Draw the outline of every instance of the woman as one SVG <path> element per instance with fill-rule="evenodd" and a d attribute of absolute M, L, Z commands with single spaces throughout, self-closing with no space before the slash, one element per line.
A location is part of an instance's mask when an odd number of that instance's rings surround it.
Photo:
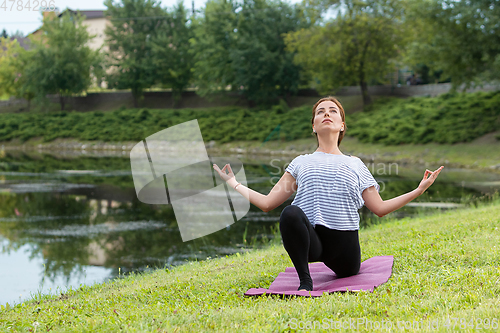
<path fill-rule="evenodd" d="M 359 272 L 361 261 L 361 254 L 358 235 L 359 225 L 359 209 L 364 205 L 376 215 L 381 217 L 402 207 L 423 193 L 435 180 L 443 166 L 433 172 L 426 170 L 422 180 L 415 190 L 389 200 L 382 200 L 378 192 L 380 188 L 366 166 L 359 158 L 344 154 L 338 149 L 346 131 L 344 109 L 335 97 L 327 97 L 319 100 L 312 109 L 312 128 L 318 142 L 318 149 L 311 154 L 297 156 L 288 166 L 284 174 L 267 196 L 254 191 L 237 182 L 229 164 L 226 164 L 222 170 L 214 164 L 214 168 L 226 182 L 264 212 L 268 212 L 282 204 L 297 190 L 297 193 L 292 203 L 283 210 L 280 216 L 280 230 L 284 247 L 288 253 L 297 271 L 300 281 L 299 290 L 313 291 L 313 286 L 308 267 L 308 262 L 322 261 L 340 278 L 354 275 Z"/>

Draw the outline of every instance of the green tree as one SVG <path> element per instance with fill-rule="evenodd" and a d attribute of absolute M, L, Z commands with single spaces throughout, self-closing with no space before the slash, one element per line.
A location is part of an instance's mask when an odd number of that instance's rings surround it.
<path fill-rule="evenodd" d="M 283 37 L 285 33 L 307 27 L 311 24 L 302 13 L 300 6 L 292 6 L 284 2 L 269 0 L 244 0 L 240 3 L 233 1 L 214 0 L 207 3 L 203 19 L 199 23 L 196 28 L 196 37 L 192 40 L 193 50 L 196 54 L 195 73 L 195 81 L 202 96 L 222 90 L 229 84 L 233 90 L 239 90 L 249 101 L 259 104 L 264 104 L 277 101 L 279 97 L 285 97 L 296 92 L 300 83 L 300 66 L 293 63 L 293 55 L 286 52 Z"/>
<path fill-rule="evenodd" d="M 224 90 L 227 86 L 233 84 L 231 89 L 236 90 L 235 79 L 235 74 L 232 68 L 229 51 L 233 47 L 236 36 L 235 30 L 237 19 L 236 11 L 238 4 L 233 0 L 213 0 L 207 2 L 204 11 L 203 17 L 195 19 L 193 23 L 195 37 L 190 41 L 192 47 L 191 52 L 195 55 L 194 76 L 194 82 L 198 89 L 197 93 L 202 96 L 206 96 L 214 93 L 220 90 Z"/>
<path fill-rule="evenodd" d="M 192 68 L 194 64 L 194 57 L 190 50 L 190 45 L 189 41 L 193 36 L 192 28 L 188 21 L 187 14 L 182 2 L 178 2 L 171 12 L 167 12 L 166 19 L 162 21 L 161 26 L 156 29 L 157 33 L 151 39 L 152 50 L 151 57 L 156 75 L 156 82 L 165 88 L 172 88 L 175 104 L 179 101 L 183 90 L 190 85 L 193 75 Z"/>
<path fill-rule="evenodd" d="M 131 89 L 134 100 L 134 104 L 137 108 L 139 102 L 143 97 L 143 91 L 153 85 L 156 77 L 155 72 L 155 66 L 151 64 L 152 50 L 151 40 L 155 39 L 156 29 L 160 28 L 168 18 L 165 12 L 155 0 L 122 0 L 119 4 L 111 0 L 105 0 L 103 4 L 107 7 L 106 15 L 110 15 L 112 24 L 105 29 L 106 41 L 109 48 L 107 64 L 111 71 L 106 77 L 108 88 Z"/>
<path fill-rule="evenodd" d="M 368 92 L 368 81 L 382 82 L 386 74 L 394 68 L 395 63 L 401 55 L 408 40 L 409 34 L 403 19 L 403 8 L 398 1 L 363 1 L 345 0 L 347 1 L 324 2 L 322 6 L 326 9 L 332 6 L 337 9 L 337 16 L 323 24 L 317 24 L 308 29 L 303 29 L 287 34 L 285 41 L 289 50 L 297 53 L 294 61 L 303 67 L 315 81 L 316 88 L 322 93 L 327 93 L 336 88 L 349 85 L 359 85 L 362 93 L 364 105 L 371 104 L 371 99 Z"/>
<path fill-rule="evenodd" d="M 426 0 L 413 2 L 408 15 L 415 24 L 415 38 L 409 49 L 408 56 L 408 62 L 414 64 L 420 63 L 421 59 L 426 59 L 430 68 L 435 72 L 442 70 L 442 78 L 451 77 L 454 89 L 463 84 L 465 89 L 475 83 L 480 83 L 485 79 L 499 78 L 500 70 L 500 18 L 500 4 L 495 0 L 456 1 L 452 0 Z"/>
<path fill-rule="evenodd" d="M 0 96 L 5 95 L 10 96 L 15 95 L 14 82 L 17 77 L 18 71 L 15 66 L 16 57 L 20 50 L 20 46 L 16 40 L 11 40 L 7 37 L 0 37 Z"/>
<path fill-rule="evenodd" d="M 32 64 L 32 56 L 35 51 L 27 51 L 19 45 L 18 41 L 14 39 L 12 41 L 8 38 L 0 38 L 0 95 L 13 96 L 26 99 L 28 102 L 28 111 L 29 111 L 32 99 L 35 97 L 37 90 L 36 82 L 26 75 L 26 68 Z"/>
<path fill-rule="evenodd" d="M 91 67 L 98 52 L 93 50 L 87 45 L 91 37 L 83 24 L 83 17 L 79 14 L 73 14 L 68 11 L 60 17 L 52 18 L 48 17 L 44 18 L 40 40 L 32 40 L 36 49 L 30 58 L 31 62 L 26 66 L 24 75 L 38 85 L 37 94 L 42 97 L 51 94 L 58 94 L 62 111 L 64 109 L 65 97 L 85 91 L 91 85 Z"/>
<path fill-rule="evenodd" d="M 257 0 L 243 2 L 241 11 L 238 13 L 237 38 L 234 49 L 231 55 L 233 66 L 236 72 L 236 83 L 244 87 L 247 98 L 258 103 L 275 102 L 278 97 L 287 97 L 297 91 L 300 83 L 300 66 L 293 63 L 294 54 L 286 52 L 283 35 L 290 32 L 310 25 L 304 20 L 299 7 L 294 7 L 282 1 Z"/>

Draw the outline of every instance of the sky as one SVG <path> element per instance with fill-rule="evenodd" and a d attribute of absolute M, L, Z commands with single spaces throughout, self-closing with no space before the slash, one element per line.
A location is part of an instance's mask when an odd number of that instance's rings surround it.
<path fill-rule="evenodd" d="M 33 11 L 34 7 L 33 4 L 37 4 L 38 0 L 0 0 L 0 33 L 4 28 L 9 35 L 19 30 L 24 36 L 36 30 L 41 26 L 42 14 L 38 11 Z M 61 11 L 67 8 L 74 10 L 105 10 L 106 8 L 103 4 L 103 0 L 41 0 L 40 3 L 45 4 L 45 1 L 49 4 L 53 4 Z M 177 0 L 163 0 L 161 3 L 162 7 L 172 8 L 177 2 Z M 203 8 L 207 0 L 194 0 L 194 4 L 195 10 Z M 190 9 L 192 6 L 192 0 L 184 0 L 184 6 Z M 297 3 L 301 0 L 288 0 L 289 3 Z M 20 2 L 24 6 L 17 7 Z M 25 8 L 31 5 L 31 9 Z"/>

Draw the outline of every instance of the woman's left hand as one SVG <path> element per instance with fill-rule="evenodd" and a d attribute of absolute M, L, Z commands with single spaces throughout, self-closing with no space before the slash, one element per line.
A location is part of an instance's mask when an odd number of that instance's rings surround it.
<path fill-rule="evenodd" d="M 433 172 L 429 171 L 431 170 L 426 169 L 424 176 L 418 187 L 422 195 L 427 189 L 427 188 L 431 186 L 439 174 L 440 172 L 444 167 L 445 166 L 442 166 Z"/>
<path fill-rule="evenodd" d="M 217 171 L 223 181 L 228 182 L 231 178 L 235 178 L 235 176 L 229 164 L 227 164 L 223 167 L 222 171 L 216 164 L 213 164 L 213 168 Z M 226 174 L 226 169 L 229 172 L 227 173 Z"/>

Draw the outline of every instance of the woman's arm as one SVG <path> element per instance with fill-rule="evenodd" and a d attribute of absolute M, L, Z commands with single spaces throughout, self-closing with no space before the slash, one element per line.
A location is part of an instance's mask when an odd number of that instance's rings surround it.
<path fill-rule="evenodd" d="M 433 172 L 426 170 L 423 178 L 417 189 L 397 197 L 383 201 L 374 186 L 369 187 L 363 191 L 362 196 L 365 202 L 365 206 L 371 211 L 378 216 L 381 217 L 402 207 L 419 196 L 424 193 L 427 188 L 430 187 L 444 166 L 442 166 Z M 430 176 L 426 178 L 429 174 Z"/>
<path fill-rule="evenodd" d="M 264 195 L 253 190 L 247 187 L 242 184 L 237 186 L 236 191 L 237 191 L 253 204 L 263 211 L 268 212 L 279 206 L 289 198 L 294 192 L 297 189 L 295 179 L 289 172 L 285 172 L 281 178 L 268 195 Z M 228 164 L 221 170 L 214 163 L 214 169 L 218 172 L 222 179 L 226 181 L 228 185 L 234 188 L 238 183 L 236 180 L 229 164 Z M 225 173 L 226 167 L 229 173 Z"/>

